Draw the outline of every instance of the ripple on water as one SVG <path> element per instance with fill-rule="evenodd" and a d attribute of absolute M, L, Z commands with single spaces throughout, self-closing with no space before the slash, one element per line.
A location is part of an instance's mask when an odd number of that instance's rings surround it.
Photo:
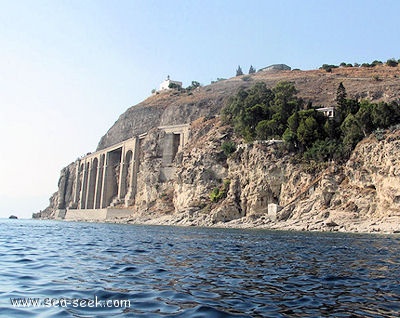
<path fill-rule="evenodd" d="M 80 307 L 19 308 L 7 306 L 0 314 L 9 317 L 74 317 L 255 317 L 284 316 L 297 317 L 339 316 L 370 317 L 397 317 L 400 310 L 400 239 L 396 236 L 387 236 L 303 233 L 140 226 L 132 226 L 109 224 L 66 223 L 41 221 L 22 221 L 17 223 L 0 222 L 0 262 L 1 283 L 0 288 L 0 301 L 4 304 L 10 303 L 10 298 L 37 297 L 93 299 L 117 301 L 129 299 L 131 306 L 127 307 L 98 308 Z"/>

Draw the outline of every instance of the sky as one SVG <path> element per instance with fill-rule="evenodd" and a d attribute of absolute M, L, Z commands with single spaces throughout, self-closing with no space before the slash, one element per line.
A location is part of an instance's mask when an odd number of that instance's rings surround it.
<path fill-rule="evenodd" d="M 316 69 L 323 64 L 360 63 L 400 57 L 400 44 L 398 40 L 400 1 L 396 0 L 188 0 L 47 0 L 0 0 L 0 217 L 8 217 L 11 213 L 25 219 L 47 206 L 49 197 L 56 191 L 61 169 L 81 156 L 95 150 L 100 139 L 126 109 L 146 99 L 169 74 L 173 80 L 182 81 L 185 88 L 194 80 L 206 85 L 218 78 L 234 77 L 239 64 L 245 73 L 252 64 L 256 69 L 280 62 L 301 70 Z"/>

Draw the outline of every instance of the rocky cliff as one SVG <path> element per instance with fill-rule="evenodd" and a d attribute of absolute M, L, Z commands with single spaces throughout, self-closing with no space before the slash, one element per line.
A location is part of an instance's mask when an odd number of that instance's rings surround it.
<path fill-rule="evenodd" d="M 286 152 L 279 142 L 257 142 L 253 144 L 239 144 L 238 149 L 227 158 L 221 150 L 221 144 L 230 137 L 231 132 L 228 127 L 222 125 L 217 118 L 200 123 L 195 123 L 193 137 L 196 141 L 187 146 L 179 155 L 175 162 L 177 168 L 175 180 L 162 191 L 169 190 L 168 194 L 152 195 L 153 200 L 146 203 L 147 210 L 139 209 L 130 221 L 154 224 L 169 224 L 211 226 L 263 227 L 277 229 L 364 232 L 400 232 L 400 161 L 400 128 L 386 132 L 378 138 L 373 134 L 359 144 L 346 164 L 340 165 L 332 162 L 317 166 L 296 163 L 292 155 Z M 216 187 L 227 193 L 217 202 L 211 202 L 210 195 Z M 161 187 L 154 179 L 141 185 L 154 189 Z M 282 210 L 275 212 L 269 211 L 271 204 L 280 206 Z M 169 202 L 168 209 L 165 204 L 159 209 L 159 202 Z"/>
<path fill-rule="evenodd" d="M 400 130 L 396 129 L 371 135 L 360 143 L 344 165 L 331 162 L 318 165 L 297 163 L 292 154 L 287 152 L 279 141 L 263 141 L 247 144 L 234 136 L 231 128 L 222 124 L 218 115 L 226 100 L 241 87 L 248 87 L 255 81 L 265 81 L 270 87 L 282 80 L 289 80 L 295 83 L 301 98 L 314 104 L 329 106 L 333 104 L 338 83 L 343 82 L 350 96 L 370 99 L 374 101 L 386 101 L 397 100 L 400 81 L 397 77 L 398 68 L 379 67 L 371 69 L 336 69 L 331 74 L 324 71 L 301 71 L 259 72 L 251 76 L 243 76 L 220 82 L 188 92 L 169 91 L 151 97 L 142 103 L 127 110 L 100 141 L 98 149 L 102 149 L 136 135 L 149 132 L 143 141 L 143 152 L 137 179 L 137 191 L 131 217 L 120 221 L 154 224 L 169 224 L 209 226 L 264 227 L 276 229 L 382 232 L 400 232 Z M 164 179 L 160 170 L 162 148 L 159 142 L 163 133 L 156 126 L 191 123 L 191 136 L 189 142 L 177 154 L 173 163 L 173 177 L 169 180 Z M 58 191 L 52 198 L 49 207 L 36 217 L 53 218 L 58 206 L 64 205 L 73 191 L 70 180 L 74 177 L 75 163 L 62 170 Z M 220 147 L 227 140 L 234 140 L 237 145 L 237 150 L 227 156 Z"/>

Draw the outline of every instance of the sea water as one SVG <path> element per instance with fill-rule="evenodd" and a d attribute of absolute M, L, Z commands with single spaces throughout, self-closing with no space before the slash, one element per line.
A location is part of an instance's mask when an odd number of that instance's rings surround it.
<path fill-rule="evenodd" d="M 400 236 L 281 232 L 273 231 L 149 226 L 22 220 L 0 220 L 0 317 L 398 317 L 400 312 Z"/>

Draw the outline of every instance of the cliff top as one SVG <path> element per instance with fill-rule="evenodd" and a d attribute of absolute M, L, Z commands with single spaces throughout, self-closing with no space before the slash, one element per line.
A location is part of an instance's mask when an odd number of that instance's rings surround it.
<path fill-rule="evenodd" d="M 109 130 L 100 140 L 97 150 L 103 149 L 122 141 L 161 125 L 171 125 L 188 123 L 202 116 L 212 116 L 218 114 L 225 104 L 227 99 L 241 87 L 246 88 L 258 81 L 265 82 L 268 87 L 274 87 L 279 81 L 289 81 L 294 83 L 299 97 L 316 106 L 334 106 L 337 88 L 342 81 L 349 98 L 362 99 L 368 99 L 374 102 L 399 100 L 398 92 L 400 88 L 399 66 L 393 67 L 382 65 L 378 65 L 374 67 L 346 67 L 334 68 L 329 72 L 322 70 L 260 71 L 250 75 L 243 75 L 220 81 L 198 88 L 189 92 L 184 91 L 168 90 L 151 96 L 142 102 L 126 110 Z"/>

